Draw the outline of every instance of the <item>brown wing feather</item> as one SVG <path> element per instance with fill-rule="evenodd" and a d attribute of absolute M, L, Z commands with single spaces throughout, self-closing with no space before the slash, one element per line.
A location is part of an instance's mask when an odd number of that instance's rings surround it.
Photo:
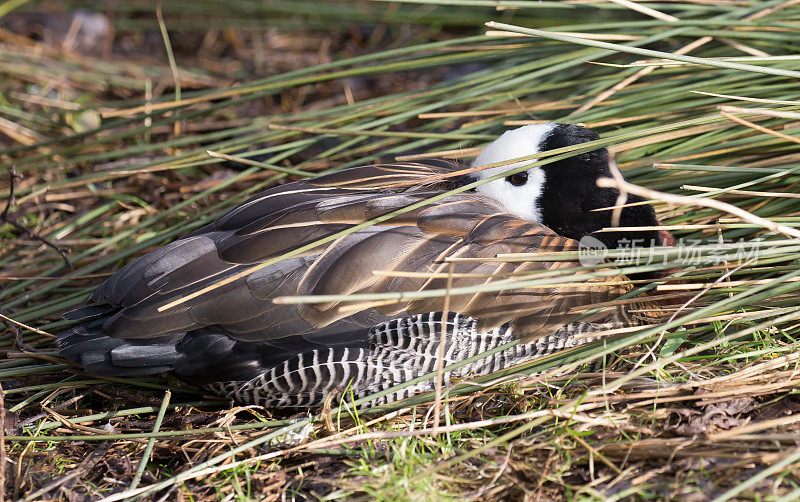
<path fill-rule="evenodd" d="M 499 203 L 473 193 L 460 194 L 321 245 L 303 255 L 283 260 L 166 310 L 161 307 L 242 272 L 249 267 L 367 220 L 419 201 L 447 188 L 436 180 L 454 170 L 451 163 L 424 164 L 397 164 L 350 169 L 311 180 L 290 183 L 261 193 L 212 224 L 191 235 L 143 257 L 108 279 L 92 296 L 92 303 L 112 308 L 102 327 L 110 336 L 124 338 L 152 338 L 213 325 L 223 329 L 235 340 L 272 340 L 295 336 L 315 336 L 379 322 L 388 316 L 444 310 L 444 298 L 427 298 L 383 307 L 343 312 L 337 302 L 302 305 L 275 305 L 273 298 L 288 295 L 372 293 L 445 289 L 446 278 L 386 277 L 372 273 L 377 270 L 446 272 L 451 266 L 443 260 L 450 256 L 489 258 L 504 253 L 574 250 L 578 245 L 539 224 L 523 221 L 503 212 Z M 596 282 L 581 289 L 551 286 L 520 290 L 451 296 L 449 309 L 480 318 L 482 327 L 492 327 L 511 320 L 516 332 L 527 338 L 544 336 L 575 319 L 585 305 L 602 303 L 618 296 L 625 289 Z M 476 286 L 505 279 L 508 274 L 559 270 L 576 264 L 560 262 L 503 263 L 472 261 L 452 264 L 455 274 L 480 274 L 487 277 L 456 277 L 451 281 L 454 288 Z M 612 318 L 617 312 L 601 314 Z"/>
<path fill-rule="evenodd" d="M 468 194 L 451 197 L 433 206 L 415 211 L 416 225 L 409 227 L 408 215 L 402 219 L 403 227 L 374 227 L 370 236 L 351 235 L 330 245 L 309 270 L 298 288 L 299 295 L 361 294 L 446 288 L 447 279 L 395 278 L 379 279 L 372 272 L 376 270 L 445 272 L 449 266 L 443 261 L 447 256 L 485 257 L 490 258 L 502 253 L 554 252 L 577 250 L 577 242 L 558 236 L 544 226 L 520 220 L 506 213 L 498 213 L 495 203 L 477 195 Z M 515 291 L 509 291 L 450 296 L 450 309 L 481 319 L 481 328 L 490 328 L 512 320 L 517 332 L 529 337 L 543 336 L 572 321 L 582 314 L 581 306 L 589 304 L 600 304 L 619 296 L 626 289 L 594 282 L 581 289 L 553 286 Z M 509 275 L 575 267 L 576 263 L 562 262 L 482 263 L 459 262 L 453 265 L 454 274 L 479 274 L 491 277 L 459 277 L 451 281 L 452 288 L 476 286 L 504 279 Z M 351 311 L 340 311 L 341 303 L 329 302 L 300 306 L 300 315 L 316 326 L 324 326 L 346 318 Z M 390 316 L 403 312 L 410 314 L 444 310 L 444 298 L 425 298 L 381 309 Z M 417 200 L 407 195 L 388 197 L 391 208 L 398 202 L 407 205 Z M 616 317 L 618 312 L 606 313 L 594 317 Z M 372 199 L 367 204 L 376 205 L 382 199 Z"/>

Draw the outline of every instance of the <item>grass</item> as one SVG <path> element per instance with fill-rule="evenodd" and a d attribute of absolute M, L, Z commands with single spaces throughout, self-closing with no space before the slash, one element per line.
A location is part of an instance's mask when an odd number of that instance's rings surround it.
<path fill-rule="evenodd" d="M 791 234 L 799 225 L 800 102 L 796 54 L 800 7 L 788 1 L 646 3 L 661 19 L 612 2 L 455 1 L 447 8 L 428 2 L 259 2 L 166 2 L 161 33 L 153 1 L 117 4 L 114 12 L 95 2 L 0 2 L 0 60 L 0 161 L 16 170 L 15 201 L 8 201 L 9 179 L 0 180 L 0 208 L 10 205 L 0 229 L 0 307 L 6 330 L 0 334 L 0 380 L 3 384 L 7 496 L 11 499 L 83 496 L 105 500 L 178 498 L 238 500 L 292 498 L 413 500 L 442 498 L 614 500 L 792 500 L 798 493 L 797 412 L 800 244 Z M 631 182 L 660 192 L 690 197 L 673 203 L 653 202 L 662 222 L 688 246 L 621 264 L 622 270 L 681 270 L 660 284 L 641 285 L 655 294 L 682 299 L 643 328 L 450 388 L 439 423 L 433 423 L 432 394 L 355 413 L 346 401 L 306 416 L 238 406 L 169 378 L 107 379 L 84 374 L 57 358 L 52 336 L 67 325 L 58 315 L 81 301 L 100 280 L 132 259 L 206 223 L 253 193 L 285 181 L 367 163 L 436 154 L 467 159 L 506 128 L 538 121 L 582 122 L 597 131 Z M 86 46 L 65 44 L 72 7 L 107 13 L 116 30 Z M 491 286 L 502 289 L 574 282 L 575 276 L 512 276 Z M 776 232 L 706 203 L 711 198 L 783 226 Z M 575 259 L 569 254 L 548 257 L 502 256 L 497 260 Z M 543 164 L 579 151 L 567 149 L 540 159 Z M 607 274 L 600 266 L 588 271 L 586 278 Z M 32 21 L 28 12 L 51 15 Z M 320 301 L 296 296 L 286 302 Z M 375 301 L 354 295 L 347 302 Z"/>

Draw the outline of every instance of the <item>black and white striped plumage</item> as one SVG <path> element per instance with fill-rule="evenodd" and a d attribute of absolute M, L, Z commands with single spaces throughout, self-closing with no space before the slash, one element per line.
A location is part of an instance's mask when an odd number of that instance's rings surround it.
<path fill-rule="evenodd" d="M 577 243 L 536 222 L 520 219 L 491 194 L 467 192 L 449 197 L 245 274 L 250 268 L 362 222 L 431 197 L 469 180 L 449 175 L 461 167 L 451 162 L 432 161 L 354 168 L 269 189 L 237 207 L 212 224 L 128 264 L 98 287 L 84 306 L 64 315 L 81 322 L 58 337 L 62 354 L 100 375 L 144 375 L 169 371 L 191 383 L 206 385 L 241 401 L 274 406 L 317 406 L 327 393 L 350 387 L 358 398 L 435 370 L 440 322 L 434 322 L 444 308 L 442 296 L 422 299 L 342 311 L 340 303 L 276 304 L 271 300 L 282 296 L 421 291 L 446 288 L 446 278 L 377 274 L 373 271 L 447 272 L 446 257 L 490 258 L 502 253 L 576 250 Z M 530 342 L 469 365 L 453 376 L 487 373 L 577 343 L 572 336 L 576 330 L 593 331 L 603 323 L 627 323 L 625 309 L 617 303 L 574 323 L 587 308 L 602 305 L 622 293 L 617 276 L 579 288 L 550 286 L 514 291 L 451 295 L 448 312 L 454 312 L 446 338 L 447 365 L 517 338 Z M 557 270 L 577 265 L 569 262 L 490 262 L 478 260 L 453 263 L 452 289 L 504 280 L 510 273 Z M 580 157 L 550 164 L 544 179 L 557 187 L 559 169 L 572 174 L 575 162 L 608 162 L 606 153 L 596 158 Z M 532 153 L 546 149 L 549 142 L 571 140 L 551 135 L 573 131 L 574 126 L 557 126 L 541 137 Z M 382 399 L 388 402 L 431 387 L 430 381 Z M 637 210 L 622 215 L 640 224 L 655 224 L 652 208 L 643 222 Z M 601 192 L 600 201 L 614 200 L 614 194 Z M 541 199 L 554 196 L 545 187 Z M 217 285 L 199 296 L 193 293 Z M 576 134 L 576 143 L 588 140 Z"/>
<path fill-rule="evenodd" d="M 442 331 L 441 313 L 427 313 L 396 319 L 377 325 L 368 331 L 366 347 L 330 348 L 303 353 L 290 358 L 249 381 L 216 383 L 208 387 L 239 401 L 270 407 L 317 407 L 329 394 L 340 395 L 346 400 L 363 398 L 437 370 L 440 335 Z M 604 324 L 576 322 L 568 325 L 533 342 L 520 344 L 444 373 L 444 386 L 450 385 L 454 379 L 462 380 L 474 376 L 485 375 L 527 361 L 596 340 L 591 334 L 612 327 Z M 450 313 L 445 326 L 444 366 L 460 362 L 511 342 L 515 337 L 507 324 L 482 332 L 477 330 L 477 319 Z M 394 402 L 435 388 L 433 380 L 429 379 L 371 400 L 364 405 L 372 406 Z"/>

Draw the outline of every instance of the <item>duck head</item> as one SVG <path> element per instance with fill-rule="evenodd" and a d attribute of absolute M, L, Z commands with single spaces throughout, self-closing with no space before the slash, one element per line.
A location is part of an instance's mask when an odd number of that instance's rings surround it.
<path fill-rule="evenodd" d="M 594 211 L 615 205 L 619 193 L 616 189 L 599 188 L 596 183 L 597 178 L 612 176 L 609 165 L 613 161 L 605 147 L 530 169 L 479 186 L 475 190 L 499 201 L 513 214 L 523 219 L 542 223 L 560 235 L 577 240 L 587 236 L 594 237 L 610 249 L 629 247 L 646 247 L 671 244 L 666 242 L 665 233 L 654 230 L 599 232 L 604 228 L 612 227 L 612 211 Z M 550 123 L 525 126 L 506 132 L 484 149 L 472 163 L 473 167 L 500 162 L 598 139 L 597 134 L 586 128 L 574 125 Z M 658 226 L 659 222 L 651 205 L 646 204 L 623 208 L 619 226 Z M 479 171 L 471 175 L 478 179 L 485 179 L 497 174 L 532 163 L 535 159 Z M 628 197 L 628 203 L 646 200 L 631 193 Z"/>

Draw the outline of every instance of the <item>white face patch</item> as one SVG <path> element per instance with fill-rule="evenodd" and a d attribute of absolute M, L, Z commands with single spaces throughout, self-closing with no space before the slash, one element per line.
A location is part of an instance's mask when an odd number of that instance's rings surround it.
<path fill-rule="evenodd" d="M 541 167 L 535 167 L 527 171 L 528 177 L 524 184 L 516 186 L 504 178 L 487 183 L 476 188 L 476 192 L 482 193 L 495 199 L 505 206 L 509 212 L 525 220 L 540 222 L 542 218 L 541 209 L 538 202 L 544 188 L 545 174 Z M 550 123 L 546 124 L 528 125 L 506 132 L 484 149 L 472 163 L 473 167 L 491 164 L 531 155 L 541 152 L 541 145 L 544 139 L 557 124 Z M 479 171 L 472 175 L 482 180 L 509 170 L 535 162 L 537 158 L 525 161 Z"/>

